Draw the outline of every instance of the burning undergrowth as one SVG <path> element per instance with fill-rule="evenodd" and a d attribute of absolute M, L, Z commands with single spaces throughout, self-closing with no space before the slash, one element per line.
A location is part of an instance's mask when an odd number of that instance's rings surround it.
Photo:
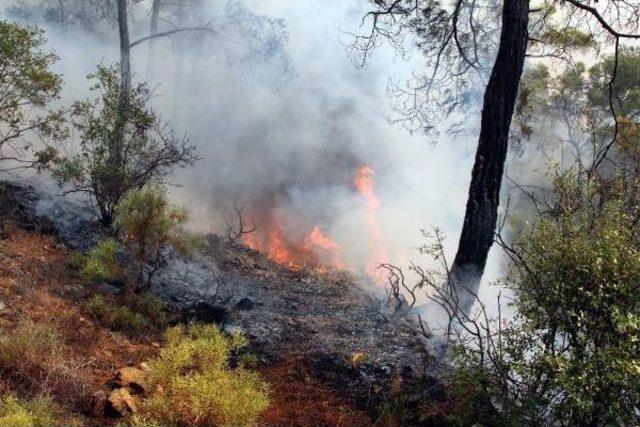
<path fill-rule="evenodd" d="M 357 268 L 352 262 L 348 261 L 342 246 L 327 230 L 327 224 L 316 222 L 291 206 L 286 197 L 272 196 L 253 203 L 253 209 L 247 213 L 248 220 L 253 224 L 249 232 L 241 236 L 242 242 L 250 248 L 262 253 L 272 260 L 293 269 L 314 269 L 319 271 L 340 270 L 356 272 Z M 378 211 L 382 203 L 375 191 L 375 172 L 372 166 L 364 165 L 357 168 L 351 182 L 345 185 L 351 192 L 357 192 L 362 218 L 362 233 L 367 236 L 369 252 L 366 256 L 366 272 L 373 281 L 380 282 L 383 278 L 379 275 L 378 265 L 389 262 L 389 256 L 385 247 L 385 235 L 378 218 Z"/>

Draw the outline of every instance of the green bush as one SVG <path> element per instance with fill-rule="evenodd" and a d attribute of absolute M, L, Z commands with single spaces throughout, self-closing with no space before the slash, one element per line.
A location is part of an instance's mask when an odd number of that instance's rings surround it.
<path fill-rule="evenodd" d="M 46 396 L 37 396 L 29 400 L 22 400 L 11 394 L 2 397 L 0 400 L 0 425 L 4 427 L 49 427 L 55 424 L 61 413 L 59 408 L 52 399 Z"/>
<path fill-rule="evenodd" d="M 74 191 L 87 193 L 94 201 L 105 225 L 112 225 L 115 207 L 128 192 L 142 188 L 149 182 L 163 181 L 175 167 L 191 166 L 199 159 L 195 152 L 195 148 L 186 137 L 178 137 L 151 107 L 152 93 L 145 84 L 137 84 L 129 90 L 126 97 L 122 96 L 118 67 L 99 66 L 96 72 L 88 77 L 94 83 L 91 88 L 97 96 L 93 99 L 74 103 L 71 113 L 72 122 L 80 140 L 79 152 L 57 160 L 53 176 L 59 184 Z"/>
<path fill-rule="evenodd" d="M 156 185 L 152 185 L 139 190 L 130 192 L 118 204 L 115 211 L 115 227 L 120 232 L 123 241 L 127 248 L 132 252 L 138 273 L 138 283 L 142 285 L 148 283 L 153 273 L 165 263 L 171 248 L 183 255 L 189 255 L 198 243 L 197 239 L 184 228 L 189 220 L 189 215 L 186 209 L 173 206 L 168 201 L 165 188 Z"/>
<path fill-rule="evenodd" d="M 83 269 L 87 262 L 87 258 L 85 254 L 79 251 L 73 251 L 69 256 L 67 260 L 67 266 L 72 269 L 79 271 Z"/>
<path fill-rule="evenodd" d="M 21 162 L 34 161 L 33 166 L 40 168 L 47 167 L 56 155 L 56 150 L 47 142 L 57 142 L 64 139 L 67 135 L 62 111 L 51 110 L 49 106 L 59 100 L 62 83 L 62 78 L 52 71 L 58 59 L 54 54 L 45 51 L 46 41 L 43 31 L 36 27 L 26 26 L 0 19 L 0 82 L 2 95 L 0 99 L 0 148 L 12 151 L 10 158 L 16 157 Z"/>
<path fill-rule="evenodd" d="M 487 425 L 637 425 L 640 420 L 637 410 L 640 400 L 640 240 L 636 223 L 640 210 L 637 203 L 629 204 L 626 191 L 616 195 L 612 184 L 607 187 L 607 198 L 603 200 L 601 189 L 581 183 L 572 176 L 562 176 L 555 181 L 553 208 L 525 224 L 509 249 L 514 256 L 505 283 L 513 292 L 512 303 L 517 315 L 509 322 L 493 323 L 469 342 L 463 342 L 456 348 L 455 367 L 448 380 L 457 406 L 454 416 L 459 424 L 478 422 Z"/>
<path fill-rule="evenodd" d="M 152 425 L 175 426 L 246 426 L 255 425 L 259 416 L 269 405 L 268 387 L 258 374 L 242 368 L 231 369 L 227 363 L 231 355 L 247 344 L 243 335 L 235 335 L 229 338 L 223 335 L 215 325 L 192 325 L 188 327 L 178 326 L 165 331 L 166 343 L 158 358 L 149 362 L 151 373 L 149 381 L 154 392 L 144 403 L 141 412 L 133 425 L 138 426 Z"/>
<path fill-rule="evenodd" d="M 119 246 L 115 239 L 109 238 L 101 241 L 93 248 L 89 252 L 86 256 L 75 255 L 73 261 L 79 263 L 81 274 L 87 281 L 94 283 L 104 281 L 113 280 L 117 275 L 119 271 L 119 267 L 117 258 L 118 254 Z"/>
<path fill-rule="evenodd" d="M 148 329 L 150 326 L 150 322 L 148 318 L 142 314 L 134 311 L 124 305 L 117 304 L 106 299 L 100 295 L 95 295 L 85 304 L 86 308 L 91 314 L 95 318 L 110 329 L 138 333 Z"/>
<path fill-rule="evenodd" d="M 166 326 L 169 320 L 169 318 L 166 305 L 162 299 L 149 292 L 143 292 L 139 294 L 131 294 L 125 299 L 132 309 L 149 319 L 149 321 L 159 328 Z"/>

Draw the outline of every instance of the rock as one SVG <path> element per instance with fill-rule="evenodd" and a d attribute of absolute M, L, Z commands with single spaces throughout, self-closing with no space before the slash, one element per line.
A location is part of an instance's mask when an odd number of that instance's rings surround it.
<path fill-rule="evenodd" d="M 133 367 L 126 367 L 118 370 L 112 382 L 113 386 L 121 388 L 128 388 L 135 394 L 147 394 L 149 391 L 149 387 L 147 381 L 149 375 L 149 371 L 140 369 Z"/>
<path fill-rule="evenodd" d="M 0 313 L 6 310 L 7 308 L 7 307 L 0 299 Z"/>
<path fill-rule="evenodd" d="M 123 417 L 129 414 L 137 412 L 137 405 L 135 399 L 126 388 L 117 388 L 111 392 L 105 403 L 105 415 L 112 417 Z"/>
<path fill-rule="evenodd" d="M 256 305 L 254 301 L 246 297 L 242 298 L 235 306 L 236 311 L 237 310 L 244 311 L 249 311 L 253 309 L 254 309 L 255 305 Z"/>

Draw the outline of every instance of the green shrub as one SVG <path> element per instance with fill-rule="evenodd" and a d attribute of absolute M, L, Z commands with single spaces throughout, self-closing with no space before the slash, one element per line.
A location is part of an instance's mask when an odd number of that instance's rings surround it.
<path fill-rule="evenodd" d="M 40 168 L 47 167 L 56 155 L 56 151 L 50 143 L 62 140 L 67 136 L 63 112 L 51 110 L 49 106 L 59 100 L 62 83 L 61 77 L 52 71 L 58 59 L 55 55 L 45 51 L 46 41 L 43 31 L 35 27 L 21 25 L 1 19 L 0 24 L 0 81 L 2 86 L 0 100 L 0 149 L 11 150 L 11 158 L 15 156 L 23 164 L 33 161 L 32 167 Z"/>
<path fill-rule="evenodd" d="M 132 252 L 138 275 L 138 285 L 148 284 L 153 273 L 165 263 L 171 248 L 183 255 L 189 255 L 197 245 L 197 239 L 184 228 L 189 220 L 189 215 L 186 209 L 173 206 L 168 201 L 165 188 L 155 185 L 151 185 L 142 189 L 129 192 L 117 205 L 115 211 L 115 227 L 121 234 L 123 242 L 128 248 Z"/>
<path fill-rule="evenodd" d="M 1 397 L 0 402 L 0 425 L 4 427 L 49 427 L 55 424 L 60 415 L 60 409 L 50 397 L 44 396 L 37 396 L 29 400 L 21 400 L 12 394 Z"/>
<path fill-rule="evenodd" d="M 192 325 L 188 327 L 179 326 L 170 329 L 165 333 L 166 345 L 161 351 L 159 357 L 149 363 L 151 369 L 150 382 L 152 389 L 156 391 L 144 402 L 139 421 L 147 423 L 134 425 L 151 425 L 155 422 L 161 425 L 188 426 L 246 426 L 255 425 L 260 414 L 269 406 L 268 387 L 258 374 L 242 368 L 231 369 L 228 364 L 229 356 L 247 344 L 243 335 L 235 335 L 229 338 L 223 335 L 215 325 Z"/>
<path fill-rule="evenodd" d="M 168 319 L 167 307 L 163 300 L 149 292 L 145 292 L 138 294 L 130 294 L 127 298 L 127 303 L 137 312 L 148 318 L 151 323 L 160 328 L 166 326 L 169 320 Z"/>
<path fill-rule="evenodd" d="M 87 258 L 86 255 L 79 251 L 73 251 L 69 256 L 67 262 L 67 266 L 75 270 L 79 271 L 83 269 L 87 262 Z"/>
<path fill-rule="evenodd" d="M 640 418 L 637 410 L 640 400 L 640 238 L 636 225 L 640 212 L 638 203 L 625 200 L 629 193 L 614 194 L 615 186 L 607 185 L 606 200 L 597 187 L 586 185 L 570 174 L 556 179 L 553 196 L 546 199 L 551 208 L 523 225 L 509 248 L 513 253 L 509 272 L 503 283 L 512 290 L 511 303 L 516 315 L 507 322 L 485 324 L 478 334 L 459 344 L 455 350 L 455 365 L 448 380 L 457 409 L 451 412 L 458 424 L 509 425 L 607 426 L 638 425 Z"/>
<path fill-rule="evenodd" d="M 99 242 L 84 258 L 85 258 L 83 263 L 80 256 L 76 256 L 74 261 L 82 261 L 81 274 L 86 280 L 94 283 L 103 281 L 112 280 L 117 276 L 119 269 L 117 257 L 119 246 L 115 239 L 109 238 Z"/>
<path fill-rule="evenodd" d="M 195 152 L 195 148 L 186 137 L 178 137 L 151 107 L 152 93 L 145 84 L 137 84 L 129 90 L 124 105 L 120 84 L 120 77 L 117 67 L 99 66 L 96 72 L 88 77 L 93 83 L 91 88 L 97 97 L 73 104 L 71 111 L 72 122 L 80 141 L 78 153 L 58 159 L 52 176 L 60 185 L 73 191 L 87 193 L 93 200 L 105 225 L 112 225 L 115 207 L 129 191 L 142 188 L 149 182 L 163 181 L 175 167 L 191 166 L 199 159 Z"/>
<path fill-rule="evenodd" d="M 95 318 L 101 323 L 111 329 L 115 330 L 133 332 L 142 332 L 150 327 L 150 322 L 143 314 L 135 312 L 126 306 L 109 301 L 100 295 L 94 295 L 86 304 L 86 308 L 91 314 Z"/>

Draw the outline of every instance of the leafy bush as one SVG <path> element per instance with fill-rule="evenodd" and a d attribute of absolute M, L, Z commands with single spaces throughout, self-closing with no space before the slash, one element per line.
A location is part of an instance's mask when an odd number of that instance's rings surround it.
<path fill-rule="evenodd" d="M 95 201 L 105 226 L 112 224 L 115 207 L 128 192 L 144 187 L 149 182 L 160 181 L 170 173 L 174 167 L 192 165 L 198 160 L 194 148 L 186 138 L 178 138 L 149 106 L 152 95 L 144 83 L 132 88 L 126 96 L 126 103 L 122 103 L 119 75 L 116 67 L 99 66 L 95 74 L 88 77 L 96 82 L 92 89 L 98 92 L 98 98 L 74 104 L 73 113 L 74 124 L 80 135 L 80 151 L 76 155 L 59 160 L 53 174 L 58 183 L 75 191 L 88 193 Z"/>
<path fill-rule="evenodd" d="M 115 225 L 117 230 L 121 233 L 125 245 L 133 252 L 137 266 L 139 284 L 147 282 L 155 271 L 163 265 L 172 249 L 183 255 L 189 254 L 197 244 L 197 240 L 183 228 L 189 220 L 187 209 L 170 206 L 166 196 L 166 190 L 162 187 L 154 185 L 140 190 L 133 191 L 127 194 L 116 207 Z"/>
<path fill-rule="evenodd" d="M 143 292 L 138 294 L 130 294 L 125 299 L 128 305 L 134 310 L 149 319 L 150 322 L 160 328 L 166 326 L 169 320 L 169 316 L 167 311 L 167 307 L 163 300 L 151 293 L 147 292 Z"/>
<path fill-rule="evenodd" d="M 86 308 L 93 317 L 109 328 L 115 330 L 132 332 L 137 333 L 144 331 L 150 327 L 150 322 L 148 318 L 142 314 L 134 311 L 124 305 L 117 304 L 106 299 L 100 295 L 94 295 L 86 304 Z"/>
<path fill-rule="evenodd" d="M 59 98 L 62 80 L 59 76 L 50 70 L 57 60 L 57 56 L 42 51 L 46 41 L 41 30 L 35 27 L 23 26 L 0 19 L 0 96 L 0 147 L 11 144 L 11 152 L 3 153 L 0 157 L 17 160 L 24 163 L 31 162 L 38 167 L 47 166 L 56 154 L 54 148 L 45 146 L 42 150 L 34 150 L 34 141 L 58 140 L 66 136 L 61 112 L 48 110 L 47 106 Z M 26 158 L 28 151 L 34 156 L 30 159 Z"/>
<path fill-rule="evenodd" d="M 86 255 L 79 251 L 74 251 L 69 254 L 67 261 L 67 266 L 72 269 L 78 271 L 82 270 L 85 265 L 87 261 Z"/>
<path fill-rule="evenodd" d="M 461 342 L 456 351 L 456 368 L 449 379 L 459 407 L 455 414 L 460 424 L 475 420 L 490 425 L 637 425 L 640 420 L 637 410 L 640 400 L 640 254 L 640 239 L 635 226 L 639 211 L 637 203 L 629 204 L 626 190 L 616 196 L 613 185 L 608 185 L 605 199 L 601 190 L 569 176 L 557 179 L 553 194 L 555 199 L 550 209 L 523 228 L 508 250 L 514 254 L 506 285 L 513 290 L 516 317 L 509 323 L 479 325 L 481 333 L 469 342 Z"/>
<path fill-rule="evenodd" d="M 61 413 L 60 409 L 50 397 L 44 396 L 37 396 L 29 400 L 22 400 L 11 394 L 2 397 L 0 400 L 0 425 L 7 427 L 49 427 L 55 424 Z"/>
<path fill-rule="evenodd" d="M 80 270 L 83 277 L 88 281 L 94 283 L 105 281 L 112 280 L 117 276 L 119 269 L 118 258 L 119 245 L 115 239 L 109 238 L 101 241 L 85 256 L 79 255 L 74 255 L 70 261 L 81 267 Z"/>
<path fill-rule="evenodd" d="M 165 335 L 166 343 L 158 358 L 150 362 L 151 373 L 149 381 L 154 392 L 144 403 L 141 412 L 132 425 L 137 426 L 153 425 L 174 426 L 244 426 L 255 425 L 259 416 L 269 405 L 268 386 L 257 374 L 242 368 L 231 369 L 228 364 L 230 356 L 246 344 L 246 339 L 240 335 L 235 335 L 230 338 L 225 337 L 215 325 L 192 325 L 187 327 L 180 326 L 169 329 Z"/>

